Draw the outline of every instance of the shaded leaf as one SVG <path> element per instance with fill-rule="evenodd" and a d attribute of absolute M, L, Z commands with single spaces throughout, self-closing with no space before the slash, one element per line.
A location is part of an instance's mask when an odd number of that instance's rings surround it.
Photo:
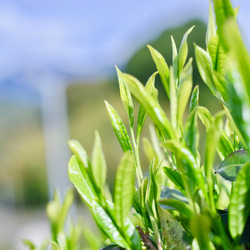
<path fill-rule="evenodd" d="M 234 240 L 239 241 L 244 229 L 245 225 L 250 213 L 250 163 L 246 163 L 241 169 L 238 173 L 235 183 L 232 189 L 230 202 L 229 207 L 229 230 L 232 237 Z"/>
<path fill-rule="evenodd" d="M 227 180 L 234 181 L 239 171 L 246 163 L 250 162 L 250 156 L 249 151 L 245 150 L 238 150 L 229 155 L 224 159 L 216 170 L 215 172 L 220 174 L 221 176 Z"/>

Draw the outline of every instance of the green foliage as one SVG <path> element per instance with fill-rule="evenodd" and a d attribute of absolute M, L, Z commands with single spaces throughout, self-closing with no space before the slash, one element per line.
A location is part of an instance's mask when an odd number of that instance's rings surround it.
<path fill-rule="evenodd" d="M 222 110 L 213 115 L 207 108 L 199 105 L 199 86 L 193 87 L 193 76 L 192 58 L 188 59 L 188 37 L 193 29 L 193 26 L 183 35 L 178 51 L 174 38 L 171 36 L 172 48 L 172 66 L 169 67 L 162 54 L 149 45 L 148 47 L 158 72 L 153 73 L 145 85 L 136 78 L 117 69 L 118 79 L 121 99 L 128 116 L 128 129 L 112 105 L 105 103 L 113 128 L 124 154 L 117 168 L 114 190 L 114 195 L 111 199 L 106 187 L 106 165 L 99 134 L 96 133 L 91 161 L 81 144 L 74 140 L 68 142 L 73 154 L 69 164 L 69 177 L 84 201 L 89 207 L 98 226 L 109 240 L 103 249 L 224 249 L 243 249 L 242 237 L 250 212 L 250 165 L 249 152 L 250 138 L 249 134 L 250 88 L 248 83 L 250 68 L 250 58 L 242 41 L 237 27 L 234 9 L 229 1 L 214 0 L 215 19 L 210 3 L 209 20 L 206 38 L 206 49 L 194 44 L 195 58 L 201 77 L 221 105 Z M 60 208 L 57 204 L 50 214 L 55 236 L 54 249 L 67 249 L 67 237 L 61 233 L 62 224 L 58 222 L 58 214 L 65 214 L 68 202 Z M 149 160 L 147 177 L 142 171 L 140 154 L 141 136 L 147 114 L 151 119 L 150 133 L 152 138 L 143 140 L 144 150 Z M 158 92 L 155 86 L 155 77 L 158 73 L 170 104 L 170 118 L 158 100 Z M 220 209 L 228 209 L 228 223 L 224 224 L 220 216 Z M 206 127 L 206 134 L 199 140 L 199 131 L 198 120 Z M 140 103 L 138 114 L 134 108 L 134 98 Z M 204 142 L 205 150 L 200 153 L 199 141 Z M 217 154 L 220 160 L 219 166 L 216 167 Z M 27 242 L 32 249 L 32 243 Z"/>

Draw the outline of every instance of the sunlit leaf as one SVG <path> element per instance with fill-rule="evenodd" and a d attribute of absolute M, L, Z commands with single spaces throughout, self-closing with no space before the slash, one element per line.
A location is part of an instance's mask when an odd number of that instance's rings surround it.
<path fill-rule="evenodd" d="M 209 2 L 209 18 L 207 30 L 206 35 L 206 44 L 208 47 L 208 43 L 212 37 L 216 35 L 216 24 L 214 16 L 212 7 L 211 2 L 210 0 Z"/>
<path fill-rule="evenodd" d="M 123 74 L 116 66 L 116 70 L 117 72 L 119 85 L 120 91 L 120 95 L 121 99 L 129 117 L 130 125 L 132 128 L 133 126 L 134 120 L 134 116 L 133 105 L 132 98 L 130 92 L 125 84 L 123 80 Z"/>
<path fill-rule="evenodd" d="M 96 222 L 99 226 L 106 234 L 112 242 L 126 249 L 131 249 L 128 244 L 115 225 L 112 220 L 102 207 L 94 200 L 93 199 L 92 207 L 93 215 Z"/>
<path fill-rule="evenodd" d="M 97 197 L 95 190 L 90 180 L 86 170 L 82 164 L 75 155 L 73 156 L 72 156 L 69 162 L 68 171 L 69 178 L 77 190 L 80 195 L 87 204 L 91 207 L 92 205 L 93 200 Z"/>
<path fill-rule="evenodd" d="M 111 120 L 112 126 L 119 142 L 124 152 L 133 150 L 129 139 L 128 133 L 119 115 L 112 105 L 105 101 L 106 107 L 109 114 Z"/>
<path fill-rule="evenodd" d="M 163 85 L 168 96 L 169 98 L 169 69 L 167 64 L 164 58 L 159 52 L 149 45 L 147 47 L 149 48 L 151 55 L 156 65 L 156 67 L 158 71 L 162 81 Z"/>
<path fill-rule="evenodd" d="M 128 151 L 122 158 L 118 168 L 115 181 L 114 194 L 114 205 L 116 221 L 121 228 L 124 228 L 125 222 L 131 208 L 132 200 L 133 199 L 134 187 L 135 177 L 134 179 L 135 171 L 134 160 L 132 154 Z"/>
<path fill-rule="evenodd" d="M 96 130 L 95 135 L 95 142 L 92 155 L 92 174 L 94 178 L 96 184 L 99 189 L 102 190 L 104 186 L 106 179 L 106 163 L 102 147 L 101 140 L 99 133 Z"/>

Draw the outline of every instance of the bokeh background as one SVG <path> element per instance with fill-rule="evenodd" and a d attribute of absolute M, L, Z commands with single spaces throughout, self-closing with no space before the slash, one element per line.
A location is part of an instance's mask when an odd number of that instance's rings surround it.
<path fill-rule="evenodd" d="M 22 245 L 21 238 L 28 238 L 39 244 L 48 233 L 49 228 L 45 212 L 46 203 L 52 198 L 55 187 L 63 194 L 70 185 L 67 176 L 67 164 L 71 156 L 66 141 L 73 138 L 80 141 L 86 150 L 91 155 L 95 129 L 100 132 L 108 167 L 108 180 L 111 190 L 117 164 L 122 154 L 112 129 L 108 115 L 105 109 L 104 100 L 109 101 L 117 110 L 126 123 L 126 114 L 119 97 L 118 83 L 116 77 L 115 64 L 123 71 L 133 74 L 144 83 L 156 69 L 145 44 L 150 44 L 164 55 L 168 64 L 171 64 L 171 50 L 170 35 L 173 35 L 178 47 L 186 30 L 192 26 L 196 26 L 189 38 L 189 56 L 194 56 L 193 41 L 204 48 L 209 0 L 136 0 L 115 1 L 111 0 L 74 1 L 64 0 L 59 1 L 1 0 L 0 5 L 0 169 L 0 249 L 14 250 L 27 249 Z M 246 46 L 250 49 L 250 4 L 248 0 L 234 1 L 234 7 L 241 5 L 238 21 Z M 217 109 L 218 105 L 200 79 L 194 64 L 194 83 L 201 86 L 201 104 L 208 105 L 212 113 Z M 157 77 L 156 84 L 160 91 L 160 98 L 166 98 L 161 92 L 160 82 Z"/>

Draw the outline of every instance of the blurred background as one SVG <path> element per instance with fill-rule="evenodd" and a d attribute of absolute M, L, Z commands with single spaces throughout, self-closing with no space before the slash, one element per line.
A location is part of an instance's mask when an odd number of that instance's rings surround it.
<path fill-rule="evenodd" d="M 0 5 L 0 168 L 0 249 L 28 249 L 22 246 L 21 238 L 28 238 L 39 244 L 48 233 L 49 228 L 45 213 L 46 203 L 52 198 L 55 187 L 63 194 L 70 185 L 67 175 L 67 164 L 71 156 L 67 144 L 67 140 L 76 139 L 80 141 L 90 156 L 94 140 L 94 131 L 98 130 L 101 136 L 108 167 L 108 179 L 111 189 L 117 165 L 122 154 L 112 129 L 103 100 L 110 102 L 117 110 L 125 122 L 127 119 L 119 95 L 118 83 L 116 77 L 115 64 L 123 71 L 133 74 L 144 83 L 156 69 L 145 44 L 150 44 L 164 55 L 168 64 L 171 64 L 171 50 L 170 35 L 173 35 L 178 47 L 186 30 L 192 26 L 196 26 L 189 37 L 189 56 L 194 56 L 193 42 L 205 47 L 205 36 L 208 17 L 208 0 L 161 0 L 113 1 L 109 0 L 75 1 L 63 0 L 59 1 L 1 0 Z M 248 0 L 236 1 L 232 2 L 235 7 L 241 5 L 238 21 L 247 49 L 250 45 L 250 4 Z M 207 104 L 211 111 L 215 111 L 218 105 L 200 79 L 194 64 L 194 84 L 201 84 L 201 104 Z M 161 88 L 158 77 L 156 86 Z"/>

